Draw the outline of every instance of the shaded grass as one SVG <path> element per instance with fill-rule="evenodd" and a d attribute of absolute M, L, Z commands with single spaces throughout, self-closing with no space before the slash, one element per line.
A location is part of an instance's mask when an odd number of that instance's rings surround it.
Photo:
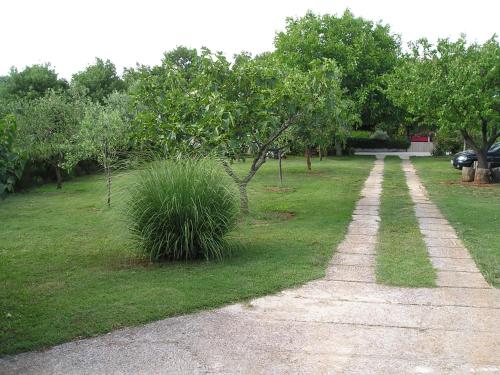
<path fill-rule="evenodd" d="M 391 157 L 385 158 L 384 178 L 380 212 L 381 220 L 377 249 L 377 266 L 376 275 L 378 283 L 404 287 L 430 287 L 435 286 L 436 273 L 428 257 L 427 250 L 418 226 L 413 203 L 410 196 L 405 177 L 399 157 Z"/>
<path fill-rule="evenodd" d="M 249 185 L 251 215 L 240 219 L 238 228 L 230 233 L 229 240 L 233 246 L 232 255 L 219 261 L 180 262 L 153 266 L 138 256 L 120 213 L 124 198 L 119 194 L 112 199 L 116 206 L 106 209 L 104 180 L 101 176 L 79 178 L 65 184 L 61 192 L 51 184 L 23 194 L 17 194 L 0 203 L 0 353 L 11 353 L 42 348 L 69 340 L 101 334 L 117 328 L 145 323 L 167 317 L 222 305 L 270 293 L 323 276 L 332 252 L 343 237 L 360 190 L 373 164 L 373 158 L 352 157 L 313 163 L 313 173 L 307 173 L 304 160 L 291 158 L 284 161 L 284 189 L 278 188 L 277 162 L 273 161 L 266 163 Z M 116 190 L 122 190 L 137 177 L 135 171 L 118 175 L 112 183 Z M 245 172 L 249 164 L 235 164 L 235 169 Z"/>
<path fill-rule="evenodd" d="M 431 197 L 454 228 L 476 262 L 487 281 L 496 287 L 500 287 L 500 184 L 495 184 L 479 186 L 473 184 L 461 183 L 461 171 L 452 168 L 449 161 L 450 157 L 442 157 L 438 158 L 412 158 L 413 163 L 417 169 L 420 177 Z"/>

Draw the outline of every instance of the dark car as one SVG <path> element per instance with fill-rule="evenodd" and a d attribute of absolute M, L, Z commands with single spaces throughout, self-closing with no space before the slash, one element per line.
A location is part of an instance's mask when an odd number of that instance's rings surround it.
<path fill-rule="evenodd" d="M 472 150 L 465 150 L 454 155 L 453 160 L 452 158 L 451 163 L 456 169 L 461 169 L 464 167 L 471 167 L 476 160 L 477 162 L 477 157 L 476 153 Z M 487 161 L 491 163 L 491 168 L 500 167 L 500 141 L 491 146 L 487 154 Z"/>

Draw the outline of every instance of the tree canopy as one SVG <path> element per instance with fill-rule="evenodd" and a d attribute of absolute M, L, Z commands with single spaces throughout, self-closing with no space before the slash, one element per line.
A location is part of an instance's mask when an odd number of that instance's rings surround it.
<path fill-rule="evenodd" d="M 203 49 L 200 55 L 182 47 L 166 54 L 161 66 L 144 69 L 132 94 L 136 101 L 138 134 L 141 142 L 156 148 L 166 155 L 175 156 L 194 153 L 201 154 L 215 153 L 222 160 L 227 172 L 239 184 L 242 197 L 242 209 L 246 210 L 246 185 L 266 160 L 266 154 L 279 140 L 287 130 L 302 122 L 303 126 L 322 120 L 343 102 L 339 71 L 335 63 L 330 60 L 317 60 L 308 72 L 284 63 L 276 54 L 268 53 L 254 58 L 245 54 L 237 56 L 232 66 L 222 54 Z M 243 177 L 238 176 L 231 170 L 230 161 L 241 158 L 250 153 L 253 159 L 249 172 Z"/>
<path fill-rule="evenodd" d="M 360 17 L 356 17 L 347 9 L 342 16 L 338 17 L 334 15 L 317 15 L 311 12 L 300 18 L 288 18 L 285 31 L 278 33 L 275 39 L 276 52 L 286 61 L 305 70 L 309 69 L 311 61 L 316 59 L 327 58 L 335 60 L 342 71 L 342 86 L 356 103 L 358 112 L 361 116 L 363 127 L 372 129 L 375 125 L 386 122 L 398 121 L 398 117 L 394 118 L 393 109 L 384 94 L 384 83 L 381 77 L 385 74 L 391 72 L 397 62 L 400 52 L 400 42 L 398 37 L 390 33 L 389 26 L 369 21 Z"/>
<path fill-rule="evenodd" d="M 473 43 L 469 45 L 463 37 L 454 42 L 447 39 L 438 40 L 437 46 L 433 46 L 424 39 L 414 43 L 412 51 L 389 78 L 387 93 L 393 101 L 413 115 L 445 132 L 460 132 L 468 146 L 478 153 L 479 168 L 487 168 L 486 153 L 491 146 L 500 136 L 500 50 L 497 38 L 493 37 L 483 44 Z"/>
<path fill-rule="evenodd" d="M 72 84 L 76 84 L 86 88 L 89 96 L 94 101 L 104 103 L 107 97 L 114 91 L 121 91 L 126 87 L 123 81 L 117 74 L 115 65 L 109 60 L 105 61 L 97 57 L 94 64 L 89 66 L 84 70 L 73 75 L 72 80 Z"/>

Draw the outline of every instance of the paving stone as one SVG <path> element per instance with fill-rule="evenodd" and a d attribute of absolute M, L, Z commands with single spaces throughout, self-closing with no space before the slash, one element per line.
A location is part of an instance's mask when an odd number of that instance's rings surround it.
<path fill-rule="evenodd" d="M 375 248 L 375 244 L 370 244 L 350 243 L 349 243 L 345 241 L 344 242 L 340 244 L 337 248 L 337 252 L 340 253 L 366 254 L 373 255 L 376 253 Z"/>
<path fill-rule="evenodd" d="M 338 253 L 333 257 L 331 264 L 334 265 L 346 265 L 369 266 L 375 266 L 375 255 L 358 254 L 354 254 Z"/>
<path fill-rule="evenodd" d="M 477 272 L 473 273 L 469 272 L 445 271 L 439 271 L 437 277 L 436 285 L 443 287 L 448 286 L 457 287 L 480 288 L 489 288 L 488 284 L 485 280 L 481 273 Z"/>
<path fill-rule="evenodd" d="M 453 239 L 458 239 L 456 232 L 452 229 L 453 228 L 444 230 L 438 231 L 422 229 L 421 227 L 421 233 L 425 236 L 429 238 Z"/>
<path fill-rule="evenodd" d="M 435 268 L 441 271 L 456 271 L 475 272 L 479 272 L 475 263 L 471 258 L 461 259 L 447 258 L 443 258 L 431 257 L 431 262 Z"/>
<path fill-rule="evenodd" d="M 375 282 L 375 275 L 373 266 L 359 266 L 335 265 L 329 269 L 326 274 L 326 280 L 333 280 L 367 282 Z"/>
<path fill-rule="evenodd" d="M 426 224 L 430 225 L 435 224 L 449 225 L 448 221 L 446 219 L 442 218 L 417 218 L 419 223 L 422 224 Z"/>
<path fill-rule="evenodd" d="M 445 258 L 471 259 L 471 258 L 467 250 L 461 246 L 452 248 L 450 247 L 436 246 L 432 246 L 427 248 L 431 259 L 432 257 Z"/>
<path fill-rule="evenodd" d="M 453 227 L 451 225 L 447 224 L 427 223 L 420 223 L 420 227 L 422 231 L 448 231 L 454 231 Z"/>
<path fill-rule="evenodd" d="M 454 247 L 463 247 L 463 246 L 460 240 L 451 238 L 436 238 L 424 237 L 424 241 L 428 247 L 436 246 L 453 248 Z"/>

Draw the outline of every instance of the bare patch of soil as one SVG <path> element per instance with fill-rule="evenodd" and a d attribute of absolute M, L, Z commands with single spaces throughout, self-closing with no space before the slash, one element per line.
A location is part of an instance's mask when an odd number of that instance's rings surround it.
<path fill-rule="evenodd" d="M 264 189 L 267 192 L 278 192 L 282 193 L 293 192 L 296 190 L 294 188 L 284 187 L 273 186 L 269 186 Z"/>
<path fill-rule="evenodd" d="M 484 188 L 497 189 L 499 185 L 494 183 L 486 184 L 479 183 L 473 182 L 465 182 L 458 180 L 451 180 L 447 181 L 441 182 L 442 184 L 451 185 L 459 185 L 469 187 L 477 187 Z"/>
<path fill-rule="evenodd" d="M 267 211 L 263 214 L 265 214 L 265 216 L 271 219 L 288 220 L 293 219 L 291 218 L 295 217 L 295 213 L 290 211 Z"/>

